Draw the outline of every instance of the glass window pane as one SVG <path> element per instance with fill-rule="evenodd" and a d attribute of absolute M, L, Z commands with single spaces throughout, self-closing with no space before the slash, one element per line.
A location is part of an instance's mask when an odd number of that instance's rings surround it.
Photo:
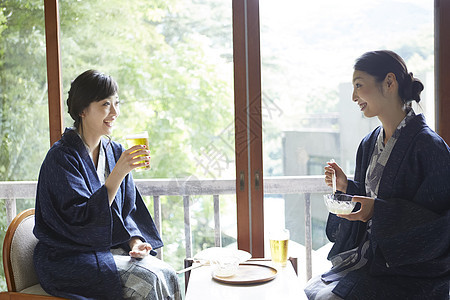
<path fill-rule="evenodd" d="M 378 118 L 366 119 L 351 98 L 352 88 L 351 81 L 355 59 L 368 50 L 389 49 L 403 56 L 410 71 L 424 83 L 425 87 L 419 107 L 415 107 L 416 113 L 425 113 L 429 126 L 434 128 L 434 30 L 433 1 L 376 0 L 361 5 L 360 1 L 350 0 L 338 1 L 328 0 L 319 2 L 286 0 L 280 2 L 260 0 L 263 107 L 276 108 L 264 114 L 264 176 L 288 176 L 323 175 L 323 166 L 333 157 L 349 176 L 354 172 L 356 151 L 361 139 L 379 124 Z M 280 202 L 284 207 L 277 217 L 266 218 L 266 228 L 270 228 L 275 220 L 286 220 L 283 224 L 291 230 L 291 237 L 296 244 L 304 245 L 304 195 L 268 195 L 265 200 L 265 210 Z M 312 206 L 313 250 L 318 251 L 328 243 L 324 231 L 327 214 L 321 195 L 314 193 L 311 197 Z M 321 262 L 313 261 L 313 271 L 319 270 Z M 305 256 L 303 250 L 298 253 L 299 257 Z M 326 254 L 320 256 L 325 259 L 327 251 L 321 250 Z"/>
<path fill-rule="evenodd" d="M 0 66 L 1 70 L 0 75 L 0 130 L 1 136 L 0 175 L 3 180 L 37 180 L 40 164 L 35 163 L 42 160 L 49 146 L 48 115 L 45 39 L 43 3 L 39 1 L 28 1 L 24 2 L 8 1 L 1 4 L 0 19 L 1 47 Z"/>
<path fill-rule="evenodd" d="M 234 157 L 233 78 L 232 51 L 231 2 L 223 0 L 186 1 L 182 0 L 161 1 L 157 0 L 141 0 L 137 1 L 109 0 L 76 1 L 62 0 L 60 4 L 61 18 L 61 53 L 64 93 L 66 98 L 72 80 L 86 69 L 97 69 L 113 76 L 118 81 L 121 110 L 112 138 L 125 145 L 124 134 L 148 130 L 152 164 L 151 170 L 132 174 L 135 179 L 167 179 L 167 189 L 181 189 L 180 180 L 235 178 Z M 183 199 L 179 196 L 161 196 L 163 223 L 162 235 L 165 243 L 164 258 L 176 268 L 181 268 L 184 257 L 184 234 Z M 193 217 L 193 253 L 207 247 L 214 246 L 212 195 L 191 198 L 191 213 Z M 221 209 L 229 211 L 235 209 L 235 198 L 221 197 Z M 66 113 L 65 125 L 71 127 L 73 122 Z M 236 239 L 236 227 L 232 231 L 230 241 Z M 152 213 L 151 200 L 148 196 L 147 201 Z"/>
<path fill-rule="evenodd" d="M 50 145 L 49 136 L 45 48 L 43 1 L 1 1 L 0 6 L 0 181 L 37 180 L 40 165 Z M 0 202 L 0 223 L 1 229 L 0 240 L 3 242 L 7 227 L 5 202 L 2 198 Z M 34 206 L 34 199 L 17 199 L 17 212 Z M 0 280 L 0 290 L 6 290 L 6 281 Z M 3 267 L 0 267 L 2 279 L 4 278 Z"/>

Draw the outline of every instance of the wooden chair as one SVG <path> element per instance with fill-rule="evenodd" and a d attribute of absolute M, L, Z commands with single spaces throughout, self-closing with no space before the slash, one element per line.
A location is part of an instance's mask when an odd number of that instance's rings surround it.
<path fill-rule="evenodd" d="M 34 249 L 38 241 L 32 232 L 33 230 L 35 221 L 34 216 L 34 209 L 27 209 L 16 216 L 7 229 L 3 246 L 3 263 L 8 292 L 0 292 L 0 300 L 7 299 L 15 300 L 28 299 L 63 299 L 48 295 L 41 287 L 34 269 L 33 258 Z"/>

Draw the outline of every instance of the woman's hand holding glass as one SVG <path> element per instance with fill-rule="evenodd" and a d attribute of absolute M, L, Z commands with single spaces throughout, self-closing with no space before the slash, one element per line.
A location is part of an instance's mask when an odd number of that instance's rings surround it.
<path fill-rule="evenodd" d="M 134 169 L 141 167 L 150 167 L 150 151 L 148 150 L 146 145 L 135 145 L 124 151 L 119 159 L 116 164 L 114 170 L 118 167 L 118 171 L 122 172 L 124 176 Z"/>

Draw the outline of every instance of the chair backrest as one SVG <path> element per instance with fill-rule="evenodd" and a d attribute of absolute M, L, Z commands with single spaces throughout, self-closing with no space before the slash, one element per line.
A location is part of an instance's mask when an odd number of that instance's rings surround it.
<path fill-rule="evenodd" d="M 5 275 L 7 286 L 9 292 L 17 292 L 38 283 L 38 279 L 34 269 L 33 258 L 34 249 L 38 241 L 34 235 L 33 230 L 35 222 L 34 215 L 34 209 L 27 209 L 16 216 L 7 229 L 3 246 L 3 260 Z"/>

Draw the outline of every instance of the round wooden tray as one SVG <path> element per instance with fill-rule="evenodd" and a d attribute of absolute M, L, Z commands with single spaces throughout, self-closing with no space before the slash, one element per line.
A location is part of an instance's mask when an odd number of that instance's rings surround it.
<path fill-rule="evenodd" d="M 220 282 L 230 284 L 237 284 L 235 285 L 244 284 L 252 284 L 261 283 L 273 280 L 277 276 L 277 271 L 275 268 L 268 266 L 259 264 L 247 263 L 241 263 L 239 266 L 236 274 L 232 276 L 228 277 L 220 277 L 212 274 L 213 279 Z"/>

